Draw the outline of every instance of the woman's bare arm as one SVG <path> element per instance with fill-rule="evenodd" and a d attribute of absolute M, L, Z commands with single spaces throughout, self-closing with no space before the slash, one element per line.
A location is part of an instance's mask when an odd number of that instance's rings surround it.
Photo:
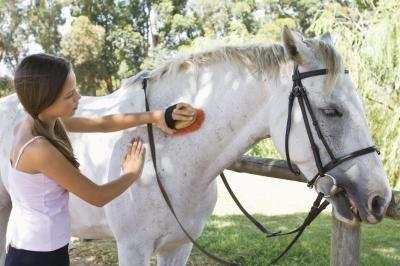
<path fill-rule="evenodd" d="M 164 113 L 163 111 L 151 111 L 153 112 L 134 113 L 118 114 L 110 115 L 99 117 L 92 118 L 80 117 L 75 117 L 61 118 L 64 125 L 69 132 L 112 132 L 121 130 L 149 123 L 157 123 L 162 117 Z"/>
<path fill-rule="evenodd" d="M 155 124 L 167 134 L 172 134 L 175 132 L 167 127 L 164 118 L 164 111 L 160 110 L 150 111 L 151 112 L 134 113 L 116 114 L 93 118 L 79 117 L 63 117 L 62 121 L 67 131 L 72 132 L 112 132 L 122 130 L 133 127 L 150 123 L 151 124 Z M 178 103 L 172 114 L 173 119 L 176 120 L 187 121 L 193 119 L 195 114 L 181 109 L 190 105 L 183 103 Z"/>
<path fill-rule="evenodd" d="M 35 170 L 48 176 L 55 180 L 58 184 L 79 197 L 83 200 L 95 206 L 102 207 L 125 191 L 140 175 L 143 163 L 143 153 L 144 149 L 141 141 L 136 141 L 131 144 L 123 160 L 123 175 L 111 182 L 102 185 L 98 185 L 82 174 L 53 146 L 47 140 L 41 139 L 35 140 L 35 145 L 30 145 L 29 149 L 26 149 L 24 156 L 30 156 L 30 162 L 35 166 Z"/>

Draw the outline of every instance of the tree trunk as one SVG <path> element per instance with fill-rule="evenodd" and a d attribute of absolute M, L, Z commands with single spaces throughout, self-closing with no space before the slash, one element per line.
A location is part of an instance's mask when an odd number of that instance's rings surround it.
<path fill-rule="evenodd" d="M 361 225 L 351 226 L 346 224 L 339 221 L 332 215 L 332 230 L 331 247 L 331 251 L 330 266 L 355 266 L 360 265 L 359 259 L 360 257 L 360 247 Z"/>

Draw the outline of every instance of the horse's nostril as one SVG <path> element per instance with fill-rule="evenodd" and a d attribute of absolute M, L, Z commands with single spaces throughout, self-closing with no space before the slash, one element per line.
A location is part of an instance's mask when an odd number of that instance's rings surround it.
<path fill-rule="evenodd" d="M 374 196 L 370 204 L 370 210 L 372 213 L 374 215 L 378 217 L 383 216 L 385 201 L 386 203 L 385 199 L 379 196 Z"/>

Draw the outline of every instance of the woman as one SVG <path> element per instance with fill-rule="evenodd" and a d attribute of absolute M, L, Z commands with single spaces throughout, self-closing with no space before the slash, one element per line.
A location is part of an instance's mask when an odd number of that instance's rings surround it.
<path fill-rule="evenodd" d="M 111 182 L 99 186 L 79 172 L 79 164 L 74 156 L 72 147 L 66 132 L 105 132 L 116 131 L 148 123 L 154 123 L 168 135 L 175 132 L 167 127 L 164 118 L 164 111 L 111 115 L 95 118 L 72 117 L 77 109 L 80 96 L 76 90 L 76 78 L 69 62 L 62 58 L 46 54 L 36 54 L 24 58 L 17 68 L 14 79 L 15 88 L 20 101 L 28 115 L 14 130 L 14 140 L 10 157 L 9 189 L 12 201 L 12 229 L 5 266 L 44 265 L 69 265 L 68 245 L 70 237 L 70 222 L 68 208 L 69 191 L 73 193 L 83 200 L 95 206 L 102 207 L 125 191 L 140 175 L 143 164 L 143 154 L 144 150 L 141 140 L 133 139 L 122 162 L 123 175 Z M 193 113 L 180 109 L 191 105 L 179 103 L 172 113 L 173 120 L 187 121 L 194 119 Z"/>

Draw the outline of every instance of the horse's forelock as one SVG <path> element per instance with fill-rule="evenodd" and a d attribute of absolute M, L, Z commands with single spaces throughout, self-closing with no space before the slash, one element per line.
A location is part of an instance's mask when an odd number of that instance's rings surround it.
<path fill-rule="evenodd" d="M 341 55 L 337 51 L 332 44 L 327 43 L 321 40 L 313 39 L 309 39 L 304 41 L 311 49 L 313 49 L 325 66 L 328 72 L 327 77 L 327 87 L 331 90 L 333 89 L 333 85 L 335 84 L 339 74 L 343 73 L 344 69 L 343 60 Z"/>

